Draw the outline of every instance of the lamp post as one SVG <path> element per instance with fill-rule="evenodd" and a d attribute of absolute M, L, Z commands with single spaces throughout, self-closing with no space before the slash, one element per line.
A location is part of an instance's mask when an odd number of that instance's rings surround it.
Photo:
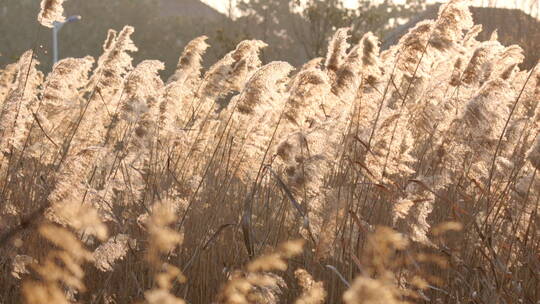
<path fill-rule="evenodd" d="M 56 21 L 53 24 L 53 66 L 57 61 L 58 63 L 58 33 L 63 26 L 67 23 L 74 22 L 80 20 L 81 20 L 81 16 L 77 15 L 75 15 L 67 18 L 64 22 L 60 22 Z"/>

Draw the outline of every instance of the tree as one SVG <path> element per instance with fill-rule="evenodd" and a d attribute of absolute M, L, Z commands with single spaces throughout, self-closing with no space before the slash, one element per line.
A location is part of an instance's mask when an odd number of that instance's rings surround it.
<path fill-rule="evenodd" d="M 352 41 L 356 42 L 364 33 L 371 31 L 382 39 L 386 33 L 399 25 L 398 21 L 408 19 L 424 8 L 425 0 L 409 0 L 404 4 L 396 4 L 391 0 L 386 0 L 378 4 L 374 4 L 369 0 L 359 0 L 358 9 L 349 9 L 344 6 L 341 0 L 296 0 L 292 1 L 284 0 L 243 0 L 239 5 L 239 10 L 244 14 L 239 20 L 251 25 L 246 27 L 249 34 L 257 38 L 267 41 L 277 40 L 278 46 L 271 44 L 267 53 L 275 54 L 283 53 L 287 57 L 287 53 L 280 51 L 281 47 L 289 53 L 294 53 L 295 58 L 287 59 L 294 63 L 311 58 L 322 56 L 326 53 L 327 41 L 339 27 L 351 27 Z M 303 54 L 298 54 L 299 50 Z"/>
<path fill-rule="evenodd" d="M 326 47 L 328 39 L 336 29 L 349 26 L 356 20 L 356 13 L 354 10 L 346 9 L 340 0 L 335 0 L 324 1 L 318 0 L 312 0 L 307 3 L 306 7 L 300 10 L 300 14 L 306 22 L 303 26 L 297 28 L 295 32 L 295 36 L 302 44 L 307 54 L 310 58 L 321 56 L 326 52 Z M 300 0 L 296 0 L 296 6 L 300 8 L 302 4 Z"/>

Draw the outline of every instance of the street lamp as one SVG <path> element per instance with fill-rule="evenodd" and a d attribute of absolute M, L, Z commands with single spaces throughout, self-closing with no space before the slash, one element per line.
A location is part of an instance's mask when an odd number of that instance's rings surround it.
<path fill-rule="evenodd" d="M 57 61 L 58 63 L 58 33 L 63 26 L 67 23 L 74 22 L 80 20 L 81 20 L 82 17 L 78 15 L 73 15 L 75 16 L 71 16 L 64 21 L 62 22 L 55 21 L 53 24 L 54 28 L 53 29 L 53 66 Z"/>

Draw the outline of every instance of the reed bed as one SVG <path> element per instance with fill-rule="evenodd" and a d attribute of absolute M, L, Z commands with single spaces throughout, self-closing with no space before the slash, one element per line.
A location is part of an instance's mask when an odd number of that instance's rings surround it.
<path fill-rule="evenodd" d="M 540 224 L 538 215 L 540 195 L 540 68 L 519 69 L 524 57 L 521 47 L 500 45 L 495 34 L 488 42 L 475 39 L 483 27 L 473 24 L 466 1 L 451 0 L 441 7 L 437 20 L 422 21 L 388 50 L 380 52 L 378 38 L 367 32 L 357 44 L 349 45 L 349 28 L 340 28 L 329 42 L 327 58 L 315 58 L 298 69 L 285 62 L 261 63 L 258 54 L 267 44 L 257 40 L 246 40 L 204 72 L 203 56 L 209 46 L 204 35 L 185 45 L 174 75 L 165 81 L 158 74 L 165 66 L 158 60 L 146 60 L 134 66 L 130 55 L 138 49 L 130 38 L 135 29 L 128 25 L 119 31 L 109 30 L 100 58 L 67 58 L 58 62 L 47 76 L 40 72 L 33 50 L 26 51 L 17 62 L 0 69 L 0 270 L 0 302 L 5 303 L 367 303 L 540 303 Z M 44 0 L 38 19 L 45 27 L 62 18 L 62 1 Z"/>

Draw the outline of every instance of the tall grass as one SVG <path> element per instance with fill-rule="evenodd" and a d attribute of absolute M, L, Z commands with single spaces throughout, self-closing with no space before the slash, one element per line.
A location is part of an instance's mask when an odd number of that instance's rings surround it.
<path fill-rule="evenodd" d="M 130 53 L 138 51 L 131 38 L 133 27 L 108 32 L 101 58 L 66 58 L 57 63 L 47 76 L 39 72 L 31 50 L 23 54 L 19 61 L 0 70 L 0 226 L 0 302 L 7 303 L 341 303 L 537 303 L 540 299 L 540 242 L 539 238 L 540 162 L 540 69 L 520 70 L 524 56 L 520 46 L 502 46 L 494 36 L 490 41 L 475 40 L 482 27 L 474 25 L 465 1 L 453 0 L 442 6 L 437 19 L 419 23 L 394 46 L 380 53 L 377 37 L 367 32 L 357 45 L 349 46 L 349 28 L 339 29 L 329 43 L 327 57 L 313 60 L 296 69 L 285 62 L 262 63 L 258 56 L 265 42 L 246 39 L 208 70 L 201 71 L 207 37 L 196 38 L 185 47 L 173 76 L 164 82 L 158 75 L 164 64 L 150 59 L 133 66 Z M 46 27 L 62 16 L 61 1 L 44 1 L 38 20 Z"/>

